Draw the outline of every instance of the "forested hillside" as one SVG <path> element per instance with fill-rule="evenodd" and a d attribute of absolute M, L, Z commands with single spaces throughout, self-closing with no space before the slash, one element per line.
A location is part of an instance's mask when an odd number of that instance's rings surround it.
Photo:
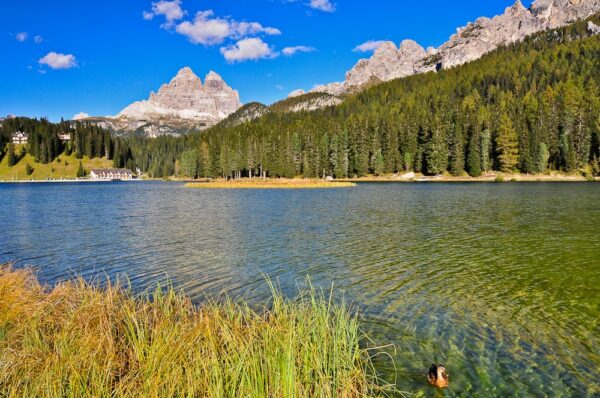
<path fill-rule="evenodd" d="M 158 157 L 182 147 L 189 148 L 180 155 L 174 152 L 165 160 L 180 159 L 182 172 L 191 176 L 241 176 L 263 172 L 271 176 L 315 176 L 331 175 L 338 177 L 375 175 L 411 170 L 431 175 L 444 173 L 477 175 L 490 170 L 540 173 L 549 170 L 599 172 L 600 90 L 600 38 L 590 35 L 586 20 L 563 28 L 534 35 L 523 42 L 499 49 L 477 61 L 454 69 L 410 77 L 382 84 L 347 99 L 343 104 L 322 111 L 291 113 L 270 113 L 257 120 L 233 127 L 216 127 L 199 135 L 183 138 L 185 145 L 181 146 L 165 141 L 169 147 L 161 153 L 155 147 L 152 162 L 161 163 Z M 596 16 L 590 19 L 598 25 L 600 17 Z"/>
<path fill-rule="evenodd" d="M 122 138 L 111 137 L 107 131 L 90 124 L 17 118 L 4 120 L 0 133 L 0 148 L 4 148 L 2 156 L 19 156 L 9 142 L 11 133 L 20 130 L 30 134 L 27 152 L 41 163 L 51 162 L 62 153 L 91 158 L 104 157 L 112 160 L 115 167 L 139 168 L 153 177 L 165 177 L 177 174 L 191 177 L 246 176 L 251 175 L 320 177 L 330 175 L 338 178 L 412 171 L 433 175 L 446 173 L 477 176 L 488 171 L 540 173 L 552 170 L 600 175 L 600 37 L 591 35 L 587 21 L 581 21 L 567 27 L 534 35 L 519 43 L 498 49 L 479 60 L 453 69 L 409 77 L 377 85 L 355 95 L 348 96 L 342 104 L 317 111 L 289 112 L 273 107 L 260 118 L 242 124 L 222 123 L 206 131 L 182 137 L 160 137 L 155 139 L 133 136 Z M 71 143 L 64 144 L 57 138 L 60 132 L 71 133 Z M 600 25 L 600 15 L 588 19 Z"/>
<path fill-rule="evenodd" d="M 52 123 L 45 119 L 34 119 L 18 117 L 4 119 L 0 128 L 0 158 L 7 157 L 9 167 L 16 163 L 28 153 L 36 163 L 45 164 L 51 163 L 62 154 L 69 156 L 73 154 L 76 159 L 81 159 L 85 156 L 90 159 L 99 158 L 104 158 L 112 160 L 115 167 L 123 167 L 134 168 L 135 164 L 127 141 L 119 138 L 112 138 L 108 131 L 94 125 L 85 123 L 62 121 L 58 123 Z M 11 142 L 11 135 L 18 130 L 28 134 L 28 144 L 19 151 L 15 151 L 15 146 Z M 59 139 L 59 134 L 70 134 L 70 140 L 64 142 Z"/>

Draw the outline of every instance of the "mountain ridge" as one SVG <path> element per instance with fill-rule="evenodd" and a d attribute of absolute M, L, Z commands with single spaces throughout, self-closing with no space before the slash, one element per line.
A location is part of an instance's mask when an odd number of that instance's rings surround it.
<path fill-rule="evenodd" d="M 437 49 L 426 50 L 413 40 L 404 40 L 398 48 L 392 41 L 385 42 L 377 48 L 371 57 L 359 60 L 346 74 L 345 80 L 315 87 L 311 92 L 325 92 L 337 96 L 350 92 L 359 90 L 366 84 L 375 79 L 383 82 L 412 75 L 452 68 L 478 59 L 502 45 L 510 44 L 521 40 L 530 35 L 544 30 L 558 28 L 577 20 L 587 18 L 600 10 L 600 0 L 535 0 L 529 9 L 525 8 L 520 0 L 516 0 L 514 4 L 506 8 L 504 13 L 491 18 L 481 17 L 463 27 L 458 28 L 456 33 Z"/>
<path fill-rule="evenodd" d="M 564 26 L 573 21 L 584 19 L 600 11 L 600 0 L 535 0 L 528 9 L 518 0 L 513 5 L 506 8 L 504 13 L 491 18 L 482 17 L 462 27 L 437 49 L 426 49 L 413 40 L 403 40 L 399 46 L 390 41 L 379 46 L 370 58 L 359 60 L 352 69 L 347 72 L 345 82 L 338 82 L 316 87 L 307 93 L 302 90 L 295 90 L 286 98 L 267 107 L 250 107 L 238 115 L 237 111 L 242 107 L 238 92 L 227 85 L 220 75 L 212 71 L 206 75 L 204 85 L 189 67 L 183 67 L 170 82 L 162 85 L 156 93 L 152 92 L 147 100 L 134 102 L 125 108 L 115 117 L 95 117 L 84 119 L 117 133 L 134 133 L 151 137 L 163 135 L 179 135 L 212 127 L 232 116 L 228 123 L 236 123 L 251 120 L 275 109 L 279 112 L 294 112 L 316 110 L 341 103 L 346 95 L 357 93 L 376 84 L 413 75 L 453 68 L 476 60 L 502 46 L 521 41 L 531 34 Z M 598 26 L 592 25 L 589 30 L 600 31 Z M 317 93 L 326 94 L 328 97 L 314 97 Z"/>

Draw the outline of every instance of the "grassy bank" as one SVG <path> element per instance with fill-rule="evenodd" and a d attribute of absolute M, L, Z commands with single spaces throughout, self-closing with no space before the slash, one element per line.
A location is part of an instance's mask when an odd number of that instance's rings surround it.
<path fill-rule="evenodd" d="M 79 280 L 60 284 L 51 289 L 41 286 L 29 270 L 15 270 L 4 266 L 0 268 L 0 396 L 23 397 L 184 397 L 379 397 L 383 391 L 376 385 L 369 354 L 359 346 L 362 337 L 356 317 L 345 306 L 337 306 L 313 291 L 305 291 L 293 302 L 275 293 L 269 310 L 255 312 L 246 305 L 228 301 L 195 307 L 185 297 L 170 290 L 136 298 L 127 290 L 114 285 L 101 289 Z"/>
<path fill-rule="evenodd" d="M 188 183 L 185 187 L 192 188 L 217 189 L 310 189 L 333 188 L 344 188 L 353 187 L 357 184 L 348 181 L 344 182 L 332 182 L 324 180 L 312 179 L 242 179 L 233 181 L 218 180 L 203 182 Z"/>
<path fill-rule="evenodd" d="M 101 158 L 89 159 L 86 155 L 81 159 L 76 159 L 75 154 L 69 156 L 61 155 L 52 162 L 46 164 L 36 163 L 34 158 L 30 154 L 26 154 L 17 163 L 11 167 L 8 166 L 8 160 L 6 156 L 0 161 L 0 181 L 27 180 L 66 179 L 74 179 L 76 176 L 80 160 L 87 173 L 93 168 L 112 168 L 112 161 L 105 158 Z M 29 176 L 26 170 L 27 164 L 34 170 Z M 16 145 L 16 152 L 20 153 L 21 145 Z"/>

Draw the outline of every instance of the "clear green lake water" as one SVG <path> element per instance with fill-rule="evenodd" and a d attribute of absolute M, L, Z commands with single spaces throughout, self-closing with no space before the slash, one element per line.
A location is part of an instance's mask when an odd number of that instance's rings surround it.
<path fill-rule="evenodd" d="M 78 275 L 91 279 L 126 274 L 134 287 L 140 291 L 168 279 L 199 303 L 204 296 L 223 292 L 261 304 L 269 297 L 264 275 L 277 281 L 286 294 L 293 295 L 308 274 L 317 286 L 328 288 L 334 285 L 335 294 L 354 304 L 374 345 L 393 344 L 387 351 L 395 362 L 382 355 L 375 362 L 385 379 L 396 382 L 398 389 L 422 396 L 531 397 L 600 397 L 600 184 L 576 183 L 434 184 L 362 184 L 352 189 L 326 190 L 191 190 L 178 183 L 133 183 L 95 184 L 0 184 L 0 262 L 15 261 L 17 266 L 33 265 L 44 282 L 51 283 Z M 432 362 L 445 363 L 451 378 L 451 388 L 441 391 L 428 387 L 424 375 Z"/>

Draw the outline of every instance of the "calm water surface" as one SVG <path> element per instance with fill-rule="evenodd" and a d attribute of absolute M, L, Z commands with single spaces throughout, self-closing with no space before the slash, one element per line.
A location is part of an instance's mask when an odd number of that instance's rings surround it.
<path fill-rule="evenodd" d="M 395 349 L 388 349 L 396 364 L 382 358 L 376 362 L 383 375 L 402 390 L 427 396 L 600 396 L 600 184 L 365 184 L 353 189 L 327 190 L 260 190 L 222 191 L 186 189 L 179 183 L 113 183 L 105 184 L 44 184 L 0 185 L 0 262 L 15 261 L 18 266 L 33 265 L 44 282 L 51 283 L 78 275 L 88 278 L 126 273 L 135 288 L 141 290 L 168 279 L 198 302 L 206 295 L 224 292 L 261 304 L 269 295 L 264 275 L 278 280 L 284 292 L 291 295 L 308 274 L 318 286 L 331 287 L 358 307 L 366 329 L 375 344 L 394 343 Z M 441 393 L 426 386 L 423 375 L 432 362 L 445 362 L 451 376 L 451 388 Z"/>

